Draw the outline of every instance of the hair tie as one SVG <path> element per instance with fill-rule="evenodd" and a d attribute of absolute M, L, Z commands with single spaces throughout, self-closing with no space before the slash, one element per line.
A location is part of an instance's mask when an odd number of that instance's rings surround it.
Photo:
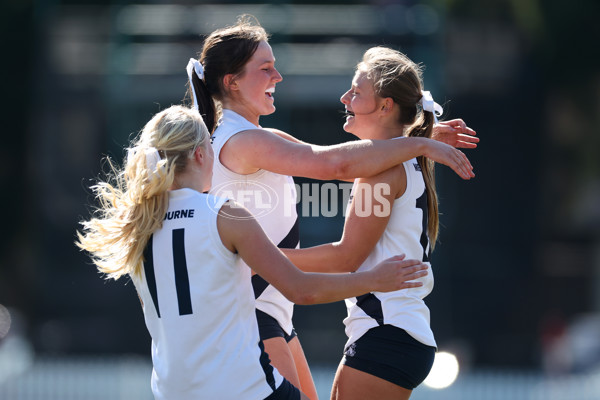
<path fill-rule="evenodd" d="M 199 109 L 193 84 L 192 79 L 194 71 L 201 81 L 204 79 L 204 68 L 200 62 L 194 58 L 190 58 L 186 68 L 190 84 L 194 104 L 194 108 L 197 110 Z"/>
<path fill-rule="evenodd" d="M 161 158 L 157 149 L 153 147 L 149 147 L 144 150 L 146 162 L 146 167 L 148 168 L 149 172 L 149 176 L 153 176 L 157 171 L 156 172 L 157 165 Z"/>
<path fill-rule="evenodd" d="M 144 149 L 145 160 L 148 171 L 148 176 L 151 177 L 157 173 L 157 164 L 161 159 L 160 155 L 158 151 L 155 147 L 151 147 Z M 133 148 L 129 148 L 127 152 L 127 164 L 130 164 L 134 162 L 134 158 L 137 153 L 139 149 L 137 146 Z"/>
<path fill-rule="evenodd" d="M 432 112 L 434 116 L 435 123 L 438 123 L 438 116 L 441 116 L 443 112 L 443 108 L 439 104 L 434 101 L 432 96 L 429 91 L 422 91 L 422 97 L 419 102 L 421 104 L 424 111 Z"/>

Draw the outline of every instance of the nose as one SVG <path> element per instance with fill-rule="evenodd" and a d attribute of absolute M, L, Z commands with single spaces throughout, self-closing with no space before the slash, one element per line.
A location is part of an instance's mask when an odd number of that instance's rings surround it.
<path fill-rule="evenodd" d="M 341 96 L 340 101 L 345 105 L 349 104 L 348 98 L 347 98 L 350 91 L 351 90 L 348 90 Z"/>
<path fill-rule="evenodd" d="M 282 76 L 276 68 L 274 68 L 274 73 L 273 80 L 276 82 L 281 82 L 283 78 L 282 77 Z"/>

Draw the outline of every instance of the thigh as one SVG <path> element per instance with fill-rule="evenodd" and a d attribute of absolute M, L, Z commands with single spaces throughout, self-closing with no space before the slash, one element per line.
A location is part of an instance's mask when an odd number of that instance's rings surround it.
<path fill-rule="evenodd" d="M 331 395 L 331 400 L 362 400 L 367 399 L 388 400 L 404 400 L 409 399 L 412 391 L 370 374 L 357 370 L 342 363 L 340 363 L 334 379 Z"/>
<path fill-rule="evenodd" d="M 297 373 L 299 378 L 301 391 L 311 400 L 317 400 L 318 397 L 316 389 L 306 358 L 297 335 L 288 342 L 288 345 L 292 354 Z"/>
<path fill-rule="evenodd" d="M 265 351 L 268 355 L 272 366 L 276 368 L 282 376 L 286 378 L 291 384 L 298 388 L 301 388 L 300 381 L 295 365 L 294 358 L 286 340 L 282 337 L 274 337 L 269 339 L 263 340 Z"/>

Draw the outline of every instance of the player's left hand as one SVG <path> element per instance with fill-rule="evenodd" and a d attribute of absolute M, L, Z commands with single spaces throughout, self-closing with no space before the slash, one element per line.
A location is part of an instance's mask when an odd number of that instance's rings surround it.
<path fill-rule="evenodd" d="M 476 148 L 480 139 L 475 136 L 476 132 L 467 126 L 465 122 L 461 119 L 454 119 L 447 121 L 442 121 L 434 125 L 432 139 L 448 144 L 456 148 L 462 148 L 471 149 Z"/>

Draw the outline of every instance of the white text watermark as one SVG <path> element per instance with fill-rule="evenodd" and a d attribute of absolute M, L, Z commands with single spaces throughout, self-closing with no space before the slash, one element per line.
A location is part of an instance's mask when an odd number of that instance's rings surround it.
<path fill-rule="evenodd" d="M 277 190 L 261 182 L 253 181 L 231 181 L 213 187 L 209 192 L 218 198 L 208 198 L 214 203 L 223 197 L 234 200 L 237 205 L 242 206 L 249 210 L 254 217 L 260 218 L 272 213 L 282 217 L 289 217 L 297 214 L 303 217 L 329 217 L 346 216 L 348 206 L 352 200 L 353 212 L 360 217 L 368 217 L 373 215 L 379 217 L 389 216 L 391 209 L 391 203 L 389 199 L 390 191 L 389 185 L 385 183 L 378 183 L 374 185 L 364 184 L 356 185 L 346 182 L 332 183 L 334 182 L 291 184 L 287 184 Z"/>

